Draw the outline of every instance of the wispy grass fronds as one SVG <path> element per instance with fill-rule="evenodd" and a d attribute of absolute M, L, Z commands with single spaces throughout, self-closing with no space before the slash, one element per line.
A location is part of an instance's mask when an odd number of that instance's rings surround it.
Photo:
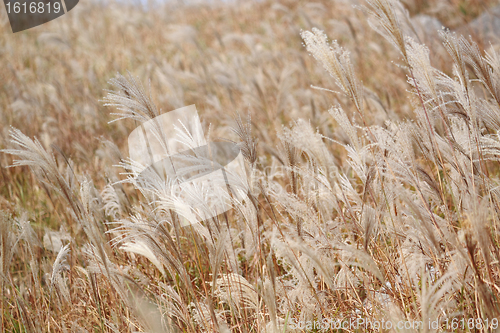
<path fill-rule="evenodd" d="M 112 114 L 119 117 L 113 121 L 129 118 L 140 122 L 144 122 L 154 118 L 160 114 L 153 100 L 151 95 L 148 96 L 140 82 L 130 74 L 126 77 L 120 74 L 117 74 L 116 78 L 110 80 L 109 82 L 118 90 L 115 92 L 108 92 L 108 93 L 104 100 L 106 106 L 111 106 L 115 107 L 123 113 Z"/>
<path fill-rule="evenodd" d="M 362 118 L 364 112 L 363 87 L 356 77 L 354 69 L 351 63 L 349 52 L 338 45 L 338 41 L 333 41 L 329 46 L 326 34 L 314 27 L 311 31 L 303 31 L 301 35 L 308 51 L 317 59 L 336 81 L 337 84 L 347 96 L 349 96 L 355 105 Z"/>
<path fill-rule="evenodd" d="M 0 68 L 4 94 L 0 94 L 2 145 L 0 180 L 0 246 L 1 332 L 295 332 L 295 323 L 318 323 L 342 321 L 351 318 L 376 322 L 422 322 L 421 332 L 449 332 L 444 323 L 494 320 L 500 316 L 500 236 L 500 73 L 500 58 L 496 45 L 486 51 L 481 43 L 452 31 L 479 14 L 492 0 L 466 2 L 366 0 L 364 14 L 347 1 L 322 1 L 311 5 L 285 0 L 278 4 L 269 1 L 187 5 L 162 4 L 147 13 L 121 2 L 103 6 L 87 2 L 77 5 L 72 20 L 59 20 L 19 35 L 4 34 L 0 56 L 6 65 Z M 212 173 L 221 166 L 199 148 L 217 137 L 238 146 L 242 172 Z M 419 22 L 423 14 L 436 16 L 451 30 L 425 31 L 442 39 L 426 46 L 408 29 Z M 178 121 L 165 112 L 185 106 L 200 113 Z M 161 172 L 168 155 L 175 163 L 175 176 Z M 148 143 L 129 148 L 131 132 Z M 112 91 L 102 92 L 112 76 Z M 370 325 L 357 331 L 379 332 Z M 172 158 L 172 150 L 189 152 Z M 192 182 L 201 173 L 207 182 Z M 428 325 L 437 319 L 438 327 Z"/>

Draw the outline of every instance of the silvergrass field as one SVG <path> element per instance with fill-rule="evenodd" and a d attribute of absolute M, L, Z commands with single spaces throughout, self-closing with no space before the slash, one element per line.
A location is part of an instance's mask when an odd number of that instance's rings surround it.
<path fill-rule="evenodd" d="M 1 10 L 0 65 L 0 280 L 1 332 L 277 332 L 302 331 L 355 332 L 500 332 L 500 24 L 492 13 L 500 11 L 494 0 L 417 0 L 245 1 L 151 4 L 148 8 L 123 2 L 82 1 L 71 12 L 42 26 L 12 34 L 5 11 Z M 169 111 L 195 104 L 208 140 L 224 140 L 236 143 L 244 157 L 247 198 L 233 201 L 231 210 L 201 222 L 181 227 L 182 212 L 172 210 L 172 202 L 183 202 L 160 178 L 149 188 L 140 187 L 128 151 L 127 137 L 139 124 Z M 333 325 L 351 320 L 361 325 Z"/>

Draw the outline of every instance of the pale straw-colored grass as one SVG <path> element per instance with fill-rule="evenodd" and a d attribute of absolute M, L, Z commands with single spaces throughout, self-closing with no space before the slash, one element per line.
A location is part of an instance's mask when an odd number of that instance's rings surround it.
<path fill-rule="evenodd" d="M 123 3 L 80 3 L 70 14 L 38 28 L 12 35 L 3 16 L 1 44 L 1 110 L 0 245 L 1 329 L 6 332 L 290 332 L 298 321 L 346 320 L 423 322 L 423 327 L 406 331 L 481 331 L 476 322 L 500 317 L 499 261 L 500 58 L 494 46 L 485 53 L 483 40 L 465 38 L 447 30 L 433 33 L 434 37 L 416 35 L 411 16 L 417 13 L 431 13 L 452 29 L 464 25 L 494 2 L 485 2 L 368 0 L 357 8 L 341 0 L 314 2 L 248 2 L 189 5 L 163 5 L 149 12 Z M 150 186 L 138 186 L 138 163 L 127 158 L 127 136 L 138 125 L 170 110 L 196 103 L 208 141 L 220 138 L 236 142 L 245 156 L 248 198 L 232 201 L 233 209 L 203 222 L 182 227 L 182 213 L 190 211 L 189 202 L 171 191 L 172 184 L 155 175 L 143 174 Z M 190 199 L 203 197 L 201 188 L 191 188 Z M 458 330 L 444 325 L 459 320 Z M 378 331 L 374 326 L 362 327 L 358 331 Z M 179 136 L 189 146 L 190 135 Z M 475 328 L 462 328 L 473 319 Z M 436 328 L 428 323 L 437 320 L 441 324 Z"/>

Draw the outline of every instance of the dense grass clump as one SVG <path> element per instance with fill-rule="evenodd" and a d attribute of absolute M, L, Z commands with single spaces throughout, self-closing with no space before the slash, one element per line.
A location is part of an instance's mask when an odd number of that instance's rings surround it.
<path fill-rule="evenodd" d="M 400 322 L 407 331 L 430 332 L 454 331 L 495 332 L 500 316 L 500 218 L 500 55 L 495 41 L 470 28 L 469 22 L 493 6 L 493 1 L 423 1 L 367 0 L 355 8 L 350 1 L 298 2 L 288 0 L 205 4 L 164 4 L 150 11 L 120 3 L 81 3 L 66 16 L 29 31 L 11 35 L 4 16 L 1 25 L 1 107 L 0 252 L 1 332 L 258 332 L 319 331 L 318 326 L 352 320 L 364 323 L 356 329 L 349 325 L 343 331 L 379 332 L 378 324 L 392 322 L 382 330 L 397 331 Z M 127 137 L 140 124 L 173 109 L 196 103 L 208 142 L 221 138 L 237 143 L 245 159 L 247 196 L 244 200 L 233 198 L 231 211 L 183 228 L 181 222 L 193 209 L 173 189 L 171 181 L 151 177 L 148 187 L 140 186 L 137 162 L 128 158 Z M 175 128 L 180 143 L 189 147 L 193 144 L 188 128 Z M 190 195 L 203 198 L 201 190 Z"/>

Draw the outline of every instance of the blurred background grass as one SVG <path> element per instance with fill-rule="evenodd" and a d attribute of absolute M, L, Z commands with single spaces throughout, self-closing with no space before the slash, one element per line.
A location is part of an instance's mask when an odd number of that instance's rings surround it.
<path fill-rule="evenodd" d="M 147 6 L 117 2 L 99 2 L 83 1 L 65 16 L 44 25 L 12 35 L 5 13 L 2 9 L 0 41 L 1 76 L 0 103 L 0 148 L 6 148 L 9 126 L 15 126 L 29 136 L 37 136 L 46 147 L 55 145 L 74 162 L 74 167 L 87 172 L 97 182 L 106 177 L 105 159 L 111 157 L 101 153 L 102 139 L 115 142 L 126 157 L 126 137 L 135 124 L 120 122 L 109 124 L 111 110 L 99 102 L 109 87 L 107 81 L 118 73 L 129 73 L 147 85 L 163 112 L 185 105 L 196 104 L 204 122 L 205 130 L 211 123 L 216 136 L 230 135 L 227 127 L 234 112 L 251 112 L 262 149 L 273 150 L 276 138 L 273 129 L 300 117 L 309 120 L 326 135 L 333 125 L 325 112 L 331 105 L 343 101 L 340 95 L 312 89 L 310 85 L 333 88 L 333 82 L 306 52 L 299 35 L 301 29 L 320 28 L 351 52 L 360 78 L 365 85 L 383 99 L 372 102 L 372 123 L 381 123 L 385 117 L 409 117 L 406 101 L 402 98 L 406 85 L 401 74 L 387 59 L 398 61 L 397 53 L 379 36 L 368 27 L 361 11 L 352 7 L 357 1 L 258 1 L 240 1 L 184 4 L 178 3 L 151 3 Z M 10 157 L 1 154 L 0 208 L 16 214 L 25 209 L 38 221 L 54 225 L 54 208 L 46 199 L 29 172 L 22 168 L 5 169 L 11 162 Z M 405 4 L 411 16 L 424 14 L 437 19 L 447 28 L 461 29 L 496 2 L 491 0 L 449 1 L 407 0 Z M 424 25 L 422 38 L 429 43 L 438 34 Z M 447 69 L 447 62 L 434 53 L 433 59 L 435 67 Z M 380 111 L 380 102 L 390 114 Z"/>
<path fill-rule="evenodd" d="M 397 51 L 368 26 L 365 14 L 352 6 L 358 1 L 237 1 L 205 3 L 166 3 L 143 6 L 118 2 L 95 2 L 82 0 L 75 9 L 59 19 L 23 32 L 12 34 L 4 10 L 0 19 L 0 150 L 9 147 L 8 131 L 12 125 L 30 137 L 35 137 L 61 161 L 70 160 L 75 173 L 88 175 L 101 190 L 107 183 L 122 178 L 116 165 L 127 153 L 127 136 L 138 125 L 128 120 L 110 123 L 116 110 L 104 106 L 100 101 L 111 87 L 106 83 L 118 73 L 132 75 L 145 85 L 162 111 L 166 112 L 185 105 L 196 104 L 206 133 L 211 127 L 211 137 L 237 138 L 229 129 L 235 125 L 234 113 L 251 114 L 254 134 L 259 140 L 259 156 L 264 166 L 275 153 L 280 127 L 300 118 L 307 120 L 324 135 L 331 137 L 336 125 L 327 112 L 331 105 L 341 104 L 349 115 L 359 122 L 344 96 L 312 87 L 335 89 L 334 81 L 308 53 L 303 46 L 300 31 L 317 27 L 350 51 L 358 76 L 368 91 L 369 124 L 383 124 L 386 119 L 395 120 L 412 117 L 406 91 L 408 87 Z M 39 183 L 27 167 L 5 168 L 12 163 L 12 156 L 0 153 L 0 209 L 16 216 L 26 214 L 41 239 L 46 228 L 57 229 L 62 225 L 71 226 L 72 217 L 58 196 Z M 438 45 L 436 28 L 441 26 L 466 32 L 470 23 L 498 2 L 491 0 L 406 0 L 405 4 L 421 41 L 431 45 Z M 433 65 L 447 73 L 451 71 L 450 64 L 439 45 L 432 52 Z M 125 186 L 124 190 L 132 200 L 139 200 L 135 190 Z M 15 272 L 22 269 L 23 263 L 18 261 L 11 269 Z M 345 152 L 338 151 L 338 158 L 342 159 Z"/>

